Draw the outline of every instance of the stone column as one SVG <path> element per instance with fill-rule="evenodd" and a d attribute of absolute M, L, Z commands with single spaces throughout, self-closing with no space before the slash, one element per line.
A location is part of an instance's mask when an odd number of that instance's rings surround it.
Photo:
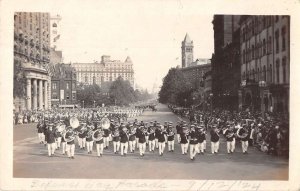
<path fill-rule="evenodd" d="M 48 82 L 46 81 L 44 81 L 44 99 L 45 109 L 48 109 Z"/>
<path fill-rule="evenodd" d="M 39 104 L 39 109 L 41 109 L 42 111 L 44 103 L 43 100 L 43 80 L 39 80 L 39 97 L 38 104 L 39 102 L 38 106 Z"/>
<path fill-rule="evenodd" d="M 37 79 L 33 79 L 33 108 L 31 109 L 36 110 L 37 108 Z"/>
<path fill-rule="evenodd" d="M 32 79 L 28 78 L 26 80 L 26 107 L 27 105 L 26 109 L 29 110 L 31 110 L 32 105 L 31 107 L 32 100 L 31 95 L 31 80 Z"/>

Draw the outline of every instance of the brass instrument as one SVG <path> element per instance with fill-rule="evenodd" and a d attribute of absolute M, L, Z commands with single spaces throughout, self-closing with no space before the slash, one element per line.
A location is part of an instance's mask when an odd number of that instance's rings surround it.
<path fill-rule="evenodd" d="M 56 131 L 60 133 L 63 133 L 61 132 L 65 131 L 66 127 L 66 125 L 62 124 L 58 124 L 56 127 Z"/>
<path fill-rule="evenodd" d="M 71 117 L 70 120 L 70 126 L 74 129 L 78 127 L 79 127 L 80 124 L 78 118 L 74 117 Z"/>
<path fill-rule="evenodd" d="M 245 131 L 241 136 L 240 134 L 240 130 L 243 128 L 239 128 L 237 132 L 237 136 L 242 139 L 246 138 L 248 136 L 248 132 L 246 129 Z"/>
<path fill-rule="evenodd" d="M 76 133 L 73 127 L 69 126 L 69 128 L 68 126 L 63 134 L 63 136 L 66 142 L 70 142 L 74 140 L 76 135 Z"/>
<path fill-rule="evenodd" d="M 117 128 L 114 132 L 113 136 L 118 137 L 119 135 L 119 130 Z"/>
<path fill-rule="evenodd" d="M 110 120 L 106 117 L 105 117 L 101 119 L 100 124 L 103 130 L 104 129 L 109 129 L 110 125 Z"/>
<path fill-rule="evenodd" d="M 135 134 L 136 132 L 136 127 L 132 128 L 131 127 L 130 132 L 131 134 Z"/>
<path fill-rule="evenodd" d="M 101 141 L 99 140 L 103 139 L 104 132 L 102 131 L 104 130 L 98 129 L 94 131 L 92 135 L 93 140 L 96 141 Z"/>

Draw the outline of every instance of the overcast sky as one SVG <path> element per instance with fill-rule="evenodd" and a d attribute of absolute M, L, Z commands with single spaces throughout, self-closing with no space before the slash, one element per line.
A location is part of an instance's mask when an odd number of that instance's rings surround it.
<path fill-rule="evenodd" d="M 204 14 L 191 4 L 182 4 L 178 1 L 159 2 L 149 3 L 134 1 L 129 1 L 123 4 L 119 1 L 103 1 L 97 4 L 96 1 L 92 4 L 83 4 L 74 6 L 70 3 L 61 5 L 50 13 L 62 15 L 60 47 L 63 51 L 64 62 L 92 62 L 101 59 L 101 55 L 111 55 L 111 59 L 125 60 L 128 54 L 131 58 L 134 64 L 135 76 L 135 81 L 138 85 L 151 91 L 154 83 L 161 87 L 163 77 L 167 74 L 169 68 L 181 65 L 181 43 L 187 32 L 194 43 L 194 59 L 199 58 L 210 58 L 213 51 L 213 30 L 212 21 L 213 15 L 209 14 Z"/>

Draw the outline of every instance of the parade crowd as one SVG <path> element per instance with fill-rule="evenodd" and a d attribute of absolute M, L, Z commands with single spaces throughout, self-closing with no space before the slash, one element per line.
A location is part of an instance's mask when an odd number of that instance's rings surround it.
<path fill-rule="evenodd" d="M 282 155 L 288 157 L 289 149 L 289 116 L 283 113 L 267 112 L 263 113 L 259 112 L 250 112 L 249 110 L 239 111 L 232 111 L 217 109 L 209 111 L 204 111 L 187 109 L 177 110 L 175 106 L 169 105 L 169 107 L 173 112 L 182 117 L 187 118 L 191 121 L 197 121 L 195 122 L 203 121 L 206 128 L 216 125 L 218 130 L 223 130 L 227 128 L 228 124 L 232 124 L 235 135 L 238 140 L 240 138 L 235 134 L 243 125 L 250 136 L 248 136 L 249 146 L 253 146 L 259 149 L 259 150 L 268 154 L 277 155 Z"/>

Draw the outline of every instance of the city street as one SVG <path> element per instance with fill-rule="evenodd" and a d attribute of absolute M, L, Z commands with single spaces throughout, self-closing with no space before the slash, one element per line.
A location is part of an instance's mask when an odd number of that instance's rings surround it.
<path fill-rule="evenodd" d="M 220 142 L 220 151 L 218 155 L 214 155 L 210 154 L 210 145 L 209 132 L 207 136 L 207 149 L 205 155 L 197 155 L 195 160 L 191 161 L 188 155 L 182 155 L 180 146 L 175 140 L 175 152 L 168 152 L 166 146 L 164 156 L 159 156 L 157 150 L 153 153 L 149 153 L 148 148 L 144 157 L 140 157 L 137 150 L 134 154 L 130 153 L 125 157 L 112 153 L 112 143 L 110 143 L 110 148 L 104 151 L 104 155 L 100 158 L 96 157 L 95 144 L 92 156 L 88 154 L 86 150 L 79 150 L 76 143 L 75 158 L 76 159 L 72 160 L 61 154 L 62 150 L 57 150 L 54 157 L 50 158 L 47 154 L 47 148 L 38 142 L 36 124 L 28 125 L 17 125 L 14 129 L 13 174 L 15 178 L 43 178 L 102 179 L 201 179 L 224 179 L 231 180 L 235 179 L 246 180 L 288 180 L 288 159 L 268 155 L 257 150 L 256 148 L 250 147 L 248 155 L 243 155 L 241 149 L 240 143 L 237 143 L 236 152 L 231 155 L 227 155 L 225 142 L 223 137 Z M 165 121 L 173 121 L 174 125 L 180 119 L 168 109 L 167 106 L 159 104 L 157 107 L 158 111 L 154 112 L 148 110 L 141 116 L 136 119 L 146 121 L 156 120 L 162 123 Z"/>

